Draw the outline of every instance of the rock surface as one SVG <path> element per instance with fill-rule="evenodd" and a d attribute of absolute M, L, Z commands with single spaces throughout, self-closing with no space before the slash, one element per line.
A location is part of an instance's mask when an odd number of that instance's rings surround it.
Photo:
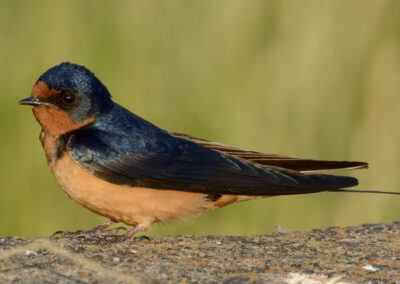
<path fill-rule="evenodd" d="M 5 237 L 0 238 L 0 282 L 47 283 L 206 283 L 241 283 L 246 282 L 265 283 L 400 283 L 400 221 L 387 224 L 367 224 L 355 227 L 342 228 L 338 227 L 314 230 L 251 236 L 198 236 L 138 237 L 126 242 L 119 242 L 116 236 L 96 236 L 80 232 L 74 233 L 64 233 L 56 237 L 29 239 Z"/>

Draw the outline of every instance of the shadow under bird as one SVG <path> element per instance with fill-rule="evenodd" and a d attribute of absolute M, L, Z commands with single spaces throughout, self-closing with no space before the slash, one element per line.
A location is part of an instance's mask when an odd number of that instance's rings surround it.
<path fill-rule="evenodd" d="M 105 230 L 113 224 L 119 221 L 134 227 L 121 238 L 127 239 L 137 232 L 148 228 L 152 223 L 178 219 L 186 219 L 197 214 L 222 207 L 235 202 L 274 196 L 311 193 L 327 191 L 334 192 L 374 192 L 342 189 L 358 185 L 357 178 L 323 174 L 332 171 L 368 168 L 364 162 L 324 161 L 294 158 L 257 152 L 195 138 L 184 134 L 165 131 L 129 111 L 111 100 L 111 96 L 106 87 L 85 67 L 69 63 L 63 63 L 50 69 L 40 76 L 33 88 L 31 96 L 20 101 L 19 104 L 32 106 L 34 115 L 42 128 L 40 137 L 51 171 L 62 189 L 68 196 L 92 211 L 111 220 L 91 230 L 91 232 L 102 234 L 116 233 L 116 230 Z M 398 194 L 393 192 L 375 192 Z"/>

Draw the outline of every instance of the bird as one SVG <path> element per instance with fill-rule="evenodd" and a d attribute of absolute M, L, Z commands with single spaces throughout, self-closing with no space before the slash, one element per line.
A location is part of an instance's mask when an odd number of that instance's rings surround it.
<path fill-rule="evenodd" d="M 120 237 L 126 241 L 139 231 L 146 230 L 154 223 L 175 220 L 186 220 L 192 216 L 237 202 L 274 196 L 326 192 L 363 192 L 346 188 L 355 186 L 359 183 L 355 177 L 331 175 L 332 171 L 363 169 L 368 167 L 368 163 L 353 161 L 327 161 L 295 158 L 253 151 L 193 137 L 185 134 L 164 130 L 136 115 L 112 100 L 110 93 L 104 84 L 86 67 L 68 62 L 64 62 L 47 70 L 36 82 L 29 97 L 20 101 L 19 104 L 32 106 L 33 113 L 41 127 L 40 138 L 50 169 L 59 185 L 66 195 L 88 209 L 110 220 L 89 231 L 96 234 L 113 234 L 119 229 L 109 230 L 110 226 L 120 221 L 133 227 Z"/>

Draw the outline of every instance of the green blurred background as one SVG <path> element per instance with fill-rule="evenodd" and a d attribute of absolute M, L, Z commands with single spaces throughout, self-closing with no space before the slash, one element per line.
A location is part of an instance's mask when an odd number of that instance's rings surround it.
<path fill-rule="evenodd" d="M 68 199 L 58 187 L 49 170 L 38 137 L 40 129 L 29 108 L 17 106 L 17 101 L 28 96 L 35 81 L 48 68 L 65 61 L 82 64 L 92 70 L 108 88 L 117 102 L 162 128 L 259 151 L 319 159 L 358 160 L 370 162 L 370 169 L 353 173 L 360 179 L 360 189 L 400 190 L 400 1 L 349 0 L 333 1 L 110 1 L 11 1 L 0 0 L 0 134 L 0 235 L 13 235 L 31 237 L 50 234 L 57 230 L 89 229 L 105 220 Z M 273 232 L 277 223 L 285 230 L 307 229 L 337 225 L 343 226 L 374 222 L 400 221 L 400 196 L 322 193 L 312 195 L 280 197 L 235 204 L 203 215 L 185 224 L 155 225 L 146 233 L 150 235 L 185 234 L 257 234 Z"/>

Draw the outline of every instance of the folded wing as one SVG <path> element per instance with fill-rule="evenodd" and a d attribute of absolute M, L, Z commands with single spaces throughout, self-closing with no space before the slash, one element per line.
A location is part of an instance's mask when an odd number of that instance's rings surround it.
<path fill-rule="evenodd" d="M 216 150 L 228 155 L 230 155 L 244 159 L 258 164 L 264 166 L 274 166 L 294 170 L 306 174 L 315 174 L 339 171 L 343 171 L 368 168 L 368 164 L 364 162 L 350 161 L 331 161 L 295 158 L 273 154 L 269 154 L 253 151 L 251 151 L 237 147 L 195 138 L 184 134 L 171 132 L 170 134 L 176 137 L 179 137 L 199 144 L 210 149 Z"/>
<path fill-rule="evenodd" d="M 276 157 L 278 161 L 281 156 L 265 155 L 260 158 L 261 153 L 252 155 L 243 150 L 235 152 L 235 147 L 219 149 L 217 145 L 211 145 L 174 134 L 173 136 L 166 132 L 161 132 L 156 135 L 133 139 L 119 135 L 115 135 L 96 129 L 89 128 L 75 133 L 68 140 L 67 147 L 73 159 L 95 175 L 112 183 L 129 186 L 148 187 L 158 189 L 169 189 L 210 194 L 262 195 L 266 196 L 308 193 L 323 191 L 333 191 L 337 189 L 357 185 L 357 179 L 350 177 L 346 177 L 316 174 L 306 175 L 292 169 L 264 163 L 265 159 Z"/>

